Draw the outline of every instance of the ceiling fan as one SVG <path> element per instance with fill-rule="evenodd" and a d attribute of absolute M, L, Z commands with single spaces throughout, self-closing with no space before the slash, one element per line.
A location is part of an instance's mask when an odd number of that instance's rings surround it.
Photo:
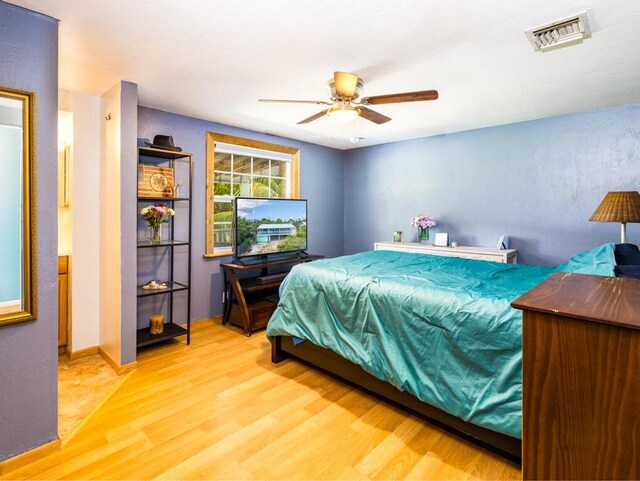
<path fill-rule="evenodd" d="M 326 105 L 330 108 L 321 111 L 297 123 L 306 124 L 326 115 L 338 123 L 348 123 L 359 116 L 377 124 L 382 124 L 392 119 L 371 109 L 366 106 L 384 104 L 434 100 L 438 99 L 438 91 L 430 90 L 365 97 L 361 97 L 362 90 L 364 83 L 356 74 L 344 72 L 334 72 L 334 78 L 328 81 L 330 101 L 308 100 L 259 99 L 260 102 L 292 103 Z"/>

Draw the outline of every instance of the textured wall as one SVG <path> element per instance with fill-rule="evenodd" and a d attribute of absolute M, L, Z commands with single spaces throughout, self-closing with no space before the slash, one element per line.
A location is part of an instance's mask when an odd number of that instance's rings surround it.
<path fill-rule="evenodd" d="M 101 206 L 109 211 L 119 213 L 120 215 L 103 216 L 100 228 L 100 346 L 121 366 L 134 362 L 136 357 L 136 230 L 137 164 L 137 85 L 127 82 L 119 82 L 102 96 L 101 105 L 102 138 L 101 175 Z"/>
<path fill-rule="evenodd" d="M 70 188 L 66 195 L 70 205 L 65 208 L 59 204 L 57 213 L 58 221 L 58 256 L 70 255 L 72 247 L 72 225 L 73 219 L 72 214 L 74 177 L 73 179 L 73 154 L 71 145 L 69 151 L 69 159 L 67 159 L 68 170 L 67 173 L 67 181 Z M 59 103 L 58 120 L 58 147 L 63 143 L 72 144 L 73 136 L 73 123 L 74 125 L 73 113 L 67 111 L 62 107 L 63 101 L 59 95 L 58 99 Z M 63 184 L 65 181 L 65 172 L 64 157 L 58 152 L 58 182 L 59 190 L 58 194 L 60 201 L 62 197 Z"/>
<path fill-rule="evenodd" d="M 101 215 L 99 248 L 100 282 L 99 296 L 100 300 L 100 346 L 116 363 L 121 365 L 121 266 L 119 261 L 121 254 L 121 215 L 117 215 L 122 210 L 120 176 L 121 156 L 121 84 L 117 83 L 101 97 L 101 112 L 100 119 L 102 132 L 101 143 L 100 206 L 112 215 Z"/>
<path fill-rule="evenodd" d="M 138 106 L 137 85 L 129 82 L 121 82 L 120 157 L 121 166 L 120 170 L 121 248 L 120 258 L 121 280 L 121 366 L 136 361 L 136 281 L 137 277 L 136 262 L 137 251 L 136 246 L 137 211 L 136 207 L 137 191 L 137 112 Z"/>
<path fill-rule="evenodd" d="M 57 175 L 57 45 L 58 21 L 0 1 L 0 85 L 36 92 L 36 162 L 37 220 L 38 320 L 0 327 L 0 461 L 53 440 L 57 438 Z"/>
<path fill-rule="evenodd" d="M 210 131 L 245 137 L 301 148 L 300 187 L 300 197 L 309 199 L 309 252 L 333 256 L 343 254 L 343 189 L 344 184 L 342 152 L 320 146 L 241 129 L 147 108 L 140 107 L 138 113 L 138 137 L 152 139 L 155 134 L 169 134 L 173 136 L 175 144 L 194 154 L 194 190 L 193 195 L 194 221 L 192 255 L 192 319 L 199 319 L 221 314 L 222 275 L 219 263 L 229 261 L 230 257 L 212 258 L 208 259 L 202 258 L 205 251 L 206 132 Z M 154 271 L 145 263 L 139 271 L 139 281 L 148 280 Z M 139 316 L 144 324 L 146 313 Z"/>
<path fill-rule="evenodd" d="M 73 273 L 71 280 L 72 306 L 71 340 L 72 350 L 76 351 L 99 345 L 100 306 L 95 294 L 99 290 L 100 274 L 96 266 L 96 251 L 99 247 L 99 238 L 100 218 L 96 214 L 95 206 L 100 204 L 100 97 L 60 90 L 59 95 L 60 109 L 73 112 L 73 121 L 72 170 L 73 174 L 72 191 L 72 246 L 71 269 Z"/>
<path fill-rule="evenodd" d="M 441 223 L 436 231 L 449 232 L 450 238 L 463 245 L 494 246 L 500 234 L 510 235 L 513 248 L 519 248 L 519 262 L 535 264 L 553 264 L 565 261 L 575 253 L 606 242 L 619 242 L 619 224 L 591 223 L 588 219 L 608 190 L 640 190 L 640 104 L 592 112 L 582 113 L 358 149 L 347 152 L 345 166 L 345 253 L 372 250 L 374 241 L 391 240 L 393 230 L 404 230 L 406 240 L 416 240 L 416 231 L 409 226 L 410 218 L 421 213 L 430 213 Z M 640 224 L 628 225 L 629 241 L 640 243 Z"/>

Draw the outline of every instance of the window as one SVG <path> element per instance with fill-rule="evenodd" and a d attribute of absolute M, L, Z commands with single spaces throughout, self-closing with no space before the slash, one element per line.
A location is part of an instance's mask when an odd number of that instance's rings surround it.
<path fill-rule="evenodd" d="M 207 215 L 206 256 L 212 257 L 232 254 L 234 245 L 233 234 L 233 200 L 236 196 L 251 197 L 286 198 L 298 198 L 299 180 L 299 149 L 260 141 L 209 132 L 207 136 Z"/>

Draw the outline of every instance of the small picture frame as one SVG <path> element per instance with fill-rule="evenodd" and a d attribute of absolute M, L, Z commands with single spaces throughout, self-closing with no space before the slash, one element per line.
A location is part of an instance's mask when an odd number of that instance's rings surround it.
<path fill-rule="evenodd" d="M 434 246 L 445 246 L 445 247 L 449 245 L 449 238 L 448 233 L 436 233 L 435 236 Z"/>
<path fill-rule="evenodd" d="M 498 240 L 498 242 L 496 248 L 500 250 L 504 250 L 509 248 L 509 237 L 504 235 L 501 235 Z"/>
<path fill-rule="evenodd" d="M 393 242 L 396 243 L 402 243 L 403 234 L 402 231 L 394 231 L 393 234 Z"/>

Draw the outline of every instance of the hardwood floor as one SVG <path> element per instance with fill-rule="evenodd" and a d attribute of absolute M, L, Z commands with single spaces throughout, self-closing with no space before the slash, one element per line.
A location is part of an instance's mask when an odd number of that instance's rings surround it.
<path fill-rule="evenodd" d="M 209 320 L 192 324 L 192 346 L 176 342 L 139 353 L 138 367 L 104 405 L 61 450 L 1 477 L 5 479 L 347 479 L 522 479 L 519 468 L 497 456 L 361 391 L 295 361 L 287 361 L 274 366 L 270 361 L 270 345 L 261 331 L 248 338 L 233 328 Z"/>

